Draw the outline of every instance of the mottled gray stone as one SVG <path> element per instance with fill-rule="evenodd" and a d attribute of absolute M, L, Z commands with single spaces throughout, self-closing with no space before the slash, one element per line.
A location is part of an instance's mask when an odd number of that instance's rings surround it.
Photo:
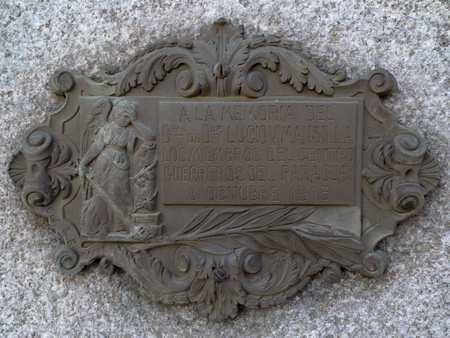
<path fill-rule="evenodd" d="M 410 2 L 366 0 L 324 0 L 298 4 L 291 1 L 189 1 L 189 5 L 182 1 L 64 1 L 52 0 L 45 2 L 7 0 L 0 3 L 0 138 L 1 198 L 0 221 L 0 336 L 13 337 L 36 336 L 53 337 L 84 336 L 127 337 L 131 336 L 180 337 L 190 336 L 303 337 L 445 337 L 450 335 L 450 267 L 449 260 L 450 238 L 450 191 L 448 187 L 450 147 L 450 75 L 448 69 L 450 54 L 450 4 L 446 1 L 427 0 Z M 353 77 L 379 67 L 389 70 L 397 79 L 400 89 L 383 102 L 396 113 L 401 123 L 421 133 L 442 166 L 441 186 L 431 193 L 419 214 L 399 225 L 397 235 L 384 240 L 381 245 L 391 256 L 391 264 L 386 273 L 377 279 L 370 279 L 346 270 L 340 283 L 332 285 L 322 283 L 320 276 L 290 302 L 264 310 L 247 310 L 234 321 L 210 323 L 191 306 L 170 306 L 152 303 L 140 296 L 128 285 L 120 272 L 109 276 L 100 274 L 95 264 L 73 276 L 63 275 L 54 268 L 51 257 L 56 243 L 61 240 L 43 219 L 26 210 L 6 172 L 7 164 L 18 149 L 25 130 L 45 120 L 48 112 L 59 107 L 63 100 L 50 93 L 47 82 L 52 72 L 64 66 L 94 77 L 103 64 L 124 67 L 129 59 L 150 41 L 171 35 L 197 34 L 200 27 L 222 16 L 229 18 L 236 24 L 244 24 L 250 35 L 257 33 L 276 34 L 287 39 L 299 41 L 317 57 L 320 65 L 342 64 Z"/>

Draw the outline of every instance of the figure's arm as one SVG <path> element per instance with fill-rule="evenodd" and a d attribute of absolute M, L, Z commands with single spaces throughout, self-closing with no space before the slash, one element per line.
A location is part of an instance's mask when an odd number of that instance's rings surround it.
<path fill-rule="evenodd" d="M 131 119 L 131 123 L 134 128 L 136 131 L 137 137 L 143 141 L 148 141 L 157 139 L 152 129 L 137 119 Z"/>
<path fill-rule="evenodd" d="M 100 155 L 103 150 L 104 146 L 104 145 L 97 142 L 94 142 L 93 144 L 80 162 L 79 167 L 79 172 L 80 178 L 85 179 L 86 174 L 88 171 L 88 165 Z"/>
<path fill-rule="evenodd" d="M 152 129 L 137 119 L 136 113 L 133 111 L 124 114 L 126 117 L 127 115 L 130 120 L 130 122 L 136 131 L 137 137 L 138 138 L 143 141 L 147 141 L 154 140 L 156 139 L 155 135 Z"/>

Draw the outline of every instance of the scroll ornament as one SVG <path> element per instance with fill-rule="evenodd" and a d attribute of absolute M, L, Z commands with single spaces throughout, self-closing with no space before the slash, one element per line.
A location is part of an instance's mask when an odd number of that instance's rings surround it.
<path fill-rule="evenodd" d="M 72 188 L 70 181 L 77 175 L 76 158 L 74 160 L 71 150 L 67 144 L 55 141 L 54 137 L 48 132 L 31 130 L 25 137 L 22 145 L 23 150 L 14 157 L 9 168 L 9 173 L 15 185 L 19 186 L 22 191 L 22 198 L 25 204 L 31 207 L 44 207 L 49 205 L 55 198 L 59 197 L 66 200 L 71 194 Z"/>

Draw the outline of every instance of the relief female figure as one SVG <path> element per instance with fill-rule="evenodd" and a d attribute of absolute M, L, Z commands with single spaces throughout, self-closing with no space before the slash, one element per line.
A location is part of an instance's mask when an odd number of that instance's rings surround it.
<path fill-rule="evenodd" d="M 133 199 L 130 182 L 130 155 L 134 154 L 136 140 L 148 141 L 155 140 L 155 136 L 152 130 L 137 119 L 138 109 L 134 103 L 124 99 L 116 100 L 112 113 L 112 121 L 103 126 L 98 132 L 91 147 L 80 162 L 79 169 L 80 177 L 95 182 L 92 197 L 84 201 L 82 212 L 82 221 L 86 235 L 99 235 L 103 237 L 112 232 L 129 231 L 130 217 L 133 210 Z"/>

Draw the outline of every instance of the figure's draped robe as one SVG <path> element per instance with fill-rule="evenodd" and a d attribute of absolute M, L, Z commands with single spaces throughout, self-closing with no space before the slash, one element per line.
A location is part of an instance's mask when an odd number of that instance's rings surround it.
<path fill-rule="evenodd" d="M 117 125 L 112 122 L 101 128 L 94 141 L 96 146 L 103 150 L 99 156 L 94 160 L 92 165 L 93 171 L 93 178 L 106 194 L 110 201 L 103 196 L 97 188 L 93 187 L 93 193 L 92 197 L 84 202 L 82 213 L 82 219 L 85 231 L 87 235 L 94 235 L 100 232 L 105 233 L 126 231 L 130 229 L 123 219 L 114 209 L 112 205 L 113 204 L 122 211 L 124 215 L 130 218 L 132 210 L 132 196 L 130 182 L 130 160 L 128 154 L 132 154 L 137 135 L 133 127 L 129 126 L 124 128 Z"/>

